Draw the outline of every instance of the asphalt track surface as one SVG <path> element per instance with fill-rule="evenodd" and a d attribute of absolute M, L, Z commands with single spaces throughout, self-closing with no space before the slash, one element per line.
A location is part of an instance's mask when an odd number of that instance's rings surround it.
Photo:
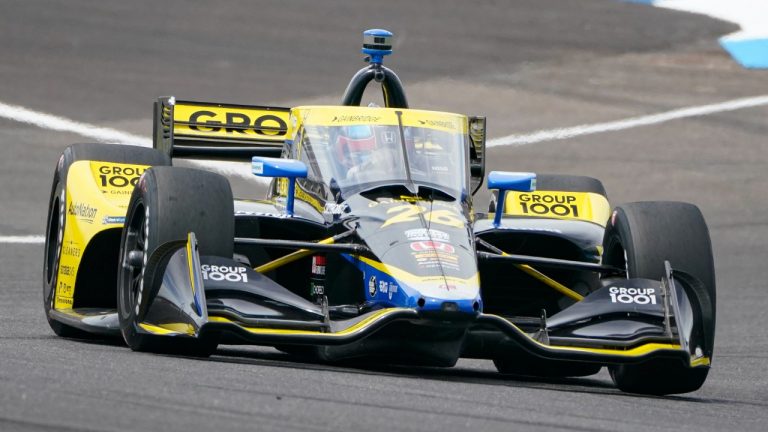
<path fill-rule="evenodd" d="M 203 360 L 134 353 L 118 343 L 94 343 L 56 338 L 46 324 L 41 305 L 42 245 L 0 243 L 0 430 L 309 430 L 313 431 L 406 430 L 764 430 L 768 417 L 768 290 L 765 272 L 768 256 L 768 107 L 761 106 L 521 147 L 497 147 L 490 150 L 490 168 L 594 175 L 602 179 L 613 203 L 663 199 L 691 201 L 702 208 L 712 233 L 719 291 L 715 364 L 702 390 L 682 396 L 652 398 L 615 391 L 606 372 L 585 379 L 531 380 L 499 376 L 489 361 L 462 361 L 453 369 L 311 364 L 267 348 L 222 347 L 211 359 Z M 2 0 L 0 20 L 0 102 L 146 136 L 151 132 L 151 103 L 158 94 L 226 102 L 288 105 L 337 101 L 352 73 L 362 66 L 358 52 L 361 30 L 372 27 L 390 28 L 398 35 L 394 57 L 387 62 L 404 80 L 412 106 L 488 115 L 490 137 L 615 120 L 767 93 L 768 73 L 740 70 L 716 44 L 715 37 L 735 30 L 731 25 L 698 16 L 607 0 L 316 2 L 312 1 L 216 2 L 149 1 L 41 2 Z M 0 236 L 43 234 L 52 171 L 58 155 L 69 143 L 85 141 L 82 137 L 0 118 Z"/>

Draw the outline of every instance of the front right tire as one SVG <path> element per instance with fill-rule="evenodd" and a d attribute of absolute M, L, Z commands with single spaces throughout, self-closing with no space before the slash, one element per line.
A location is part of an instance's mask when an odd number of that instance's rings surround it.
<path fill-rule="evenodd" d="M 694 315 L 699 322 L 691 344 L 711 357 L 714 342 L 716 294 L 714 265 L 709 231 L 700 210 L 695 205 L 679 202 L 636 202 L 617 207 L 607 225 L 603 243 L 603 264 L 626 268 L 628 278 L 644 278 L 660 280 L 665 276 L 664 262 L 668 260 L 674 270 L 680 270 L 695 277 L 702 286 L 694 305 L 699 305 Z M 659 395 L 691 392 L 700 388 L 706 379 L 709 367 L 691 367 L 676 359 L 655 359 L 641 363 L 613 366 L 609 368 L 612 378 L 619 389 L 629 392 Z"/>

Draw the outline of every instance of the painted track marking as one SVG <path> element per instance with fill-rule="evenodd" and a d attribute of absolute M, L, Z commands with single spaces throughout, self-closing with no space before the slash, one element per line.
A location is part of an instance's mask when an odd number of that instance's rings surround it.
<path fill-rule="evenodd" d="M 0 102 L 0 117 L 36 126 L 42 128 L 73 133 L 107 143 L 121 143 L 147 147 L 152 147 L 152 140 L 145 137 L 140 136 L 109 128 L 101 127 L 92 124 L 82 123 L 61 117 L 31 110 L 20 106 L 10 105 Z"/>
<path fill-rule="evenodd" d="M 0 117 L 36 126 L 41 128 L 73 133 L 108 144 L 126 144 L 144 147 L 153 147 L 152 139 L 111 128 L 101 127 L 91 124 L 78 122 L 66 118 L 31 110 L 20 106 L 11 105 L 0 102 Z M 268 185 L 270 179 L 255 177 L 251 172 L 250 163 L 245 163 L 218 161 L 210 161 L 190 160 L 191 163 L 229 175 L 234 175 Z"/>
<path fill-rule="evenodd" d="M 33 235 L 31 236 L 0 236 L 0 244 L 4 243 L 9 244 L 41 244 L 45 242 L 44 236 L 38 235 Z"/>
<path fill-rule="evenodd" d="M 719 103 L 682 108 L 650 115 L 634 117 L 610 122 L 591 124 L 587 124 L 564 128 L 544 130 L 522 135 L 515 134 L 489 140 L 487 144 L 488 147 L 506 146 L 519 146 L 548 141 L 567 139 L 585 135 L 616 131 L 657 124 L 679 119 L 701 116 L 759 106 L 768 105 L 768 94 L 755 97 L 736 99 Z"/>

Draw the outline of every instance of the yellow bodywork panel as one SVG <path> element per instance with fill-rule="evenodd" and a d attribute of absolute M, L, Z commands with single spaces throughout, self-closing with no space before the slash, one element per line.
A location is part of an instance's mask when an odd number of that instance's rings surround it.
<path fill-rule="evenodd" d="M 55 291 L 56 295 L 54 305 L 54 309 L 68 309 L 72 307 L 75 290 L 75 284 L 80 263 L 87 245 L 96 234 L 107 229 L 122 227 L 132 191 L 140 175 L 150 166 L 94 161 L 76 161 L 71 165 L 67 174 L 67 182 L 65 190 L 65 221 Z"/>
<path fill-rule="evenodd" d="M 581 220 L 596 223 L 604 227 L 610 215 L 610 207 L 607 199 L 599 194 L 588 192 L 569 192 L 551 191 L 517 192 L 510 191 L 506 193 L 504 214 L 525 217 L 539 217 L 572 220 Z"/>
<path fill-rule="evenodd" d="M 140 323 L 139 327 L 148 332 L 158 335 L 166 335 L 183 334 L 193 336 L 195 333 L 194 327 L 189 324 L 183 323 L 168 323 L 159 325 L 155 325 L 147 323 Z"/>

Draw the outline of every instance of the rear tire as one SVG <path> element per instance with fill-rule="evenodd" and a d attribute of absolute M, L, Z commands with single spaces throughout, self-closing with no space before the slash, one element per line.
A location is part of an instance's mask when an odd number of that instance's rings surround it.
<path fill-rule="evenodd" d="M 232 258 L 234 249 L 234 213 L 232 192 L 227 179 L 218 174 L 195 169 L 172 167 L 156 167 L 145 172 L 132 194 L 120 247 L 121 253 L 120 267 L 118 271 L 118 313 L 122 334 L 129 347 L 136 351 L 160 352 L 187 355 L 208 356 L 214 352 L 218 343 L 215 337 L 201 339 L 178 336 L 158 336 L 144 334 L 138 331 L 137 307 L 141 311 L 148 306 L 147 295 L 142 302 L 141 292 L 149 292 L 153 287 L 144 287 L 144 268 L 153 251 L 165 243 L 180 240 L 186 241 L 189 232 L 194 232 L 197 238 L 200 255 L 212 255 Z M 145 260 L 139 268 L 125 265 L 127 252 L 133 250 L 144 251 Z"/>
<path fill-rule="evenodd" d="M 638 202 L 618 206 L 608 222 L 603 243 L 603 264 L 626 268 L 628 278 L 645 278 L 659 280 L 665 276 L 664 260 L 669 261 L 674 269 L 686 272 L 702 282 L 709 297 L 703 300 L 711 303 L 699 311 L 711 310 L 711 316 L 703 320 L 702 334 L 697 334 L 697 340 L 691 340 L 691 346 L 704 345 L 710 354 L 714 342 L 716 294 L 714 266 L 709 231 L 700 210 L 695 205 L 679 202 Z M 692 368 L 676 359 L 657 359 L 643 363 L 613 366 L 609 368 L 613 379 L 619 389 L 629 392 L 659 395 L 691 392 L 699 389 L 706 379 L 708 371 L 707 367 Z"/>
<path fill-rule="evenodd" d="M 43 294 L 44 310 L 48 323 L 55 334 L 62 337 L 91 338 L 93 335 L 54 320 L 50 316 L 50 311 L 53 307 L 62 242 L 66 219 L 65 212 L 67 172 L 74 162 L 85 160 L 154 166 L 163 165 L 170 165 L 170 159 L 156 150 L 141 147 L 125 145 L 89 144 L 76 144 L 66 148 L 60 157 L 54 172 L 47 219 L 46 240 L 44 252 L 43 285 Z"/>

